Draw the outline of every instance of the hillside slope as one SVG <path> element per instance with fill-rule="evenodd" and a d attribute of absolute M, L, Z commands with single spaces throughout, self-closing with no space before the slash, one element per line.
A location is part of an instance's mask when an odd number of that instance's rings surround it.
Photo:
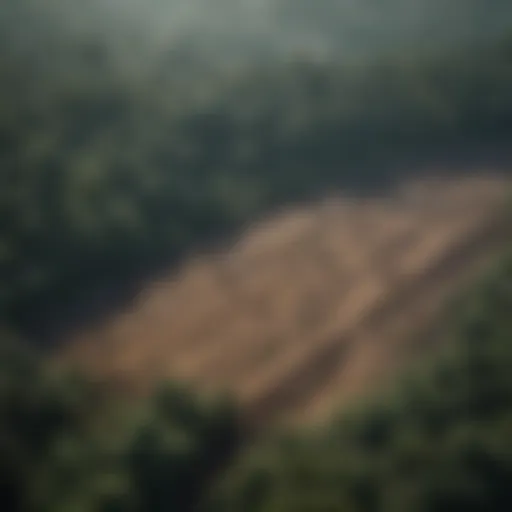
<path fill-rule="evenodd" d="M 242 454 L 215 491 L 213 502 L 201 510 L 220 511 L 338 512 L 350 510 L 356 512 L 412 511 L 433 512 L 460 510 L 479 512 L 508 510 L 512 496 L 510 484 L 512 477 L 512 343 L 512 325 L 510 313 L 512 302 L 512 260 L 506 250 L 475 280 L 458 292 L 457 300 L 446 310 L 442 327 L 424 338 L 430 340 L 443 339 L 443 351 L 404 370 L 386 388 L 375 390 L 375 395 L 343 411 L 320 428 L 287 430 L 266 437 Z"/>
<path fill-rule="evenodd" d="M 314 418 L 329 410 L 333 399 L 352 398 L 376 383 L 411 354 L 404 341 L 431 321 L 442 302 L 460 282 L 507 240 L 511 227 L 502 214 L 507 184 L 501 179 L 475 177 L 456 180 L 433 180 L 410 184 L 381 199 L 335 199 L 276 216 L 252 228 L 226 253 L 197 258 L 145 289 L 126 311 L 72 335 L 57 359 L 79 365 L 91 375 L 127 392 L 143 392 L 161 379 L 171 377 L 189 381 L 202 390 L 226 389 L 234 393 L 256 422 L 280 417 Z"/>

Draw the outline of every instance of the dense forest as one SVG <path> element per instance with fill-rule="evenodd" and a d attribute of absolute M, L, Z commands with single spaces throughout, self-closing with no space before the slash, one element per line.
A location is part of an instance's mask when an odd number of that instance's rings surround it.
<path fill-rule="evenodd" d="M 47 512 L 138 511 L 191 510 L 208 487 L 213 477 L 225 464 L 241 440 L 240 422 L 231 404 L 223 398 L 198 398 L 181 386 L 163 385 L 151 399 L 136 405 L 114 398 L 100 386 L 72 373 L 57 372 L 18 340 L 3 332 L 0 344 L 0 501 L 3 510 L 10 512 L 35 511 Z"/>
<path fill-rule="evenodd" d="M 495 155 L 508 146 L 512 125 L 512 44 L 510 36 L 501 32 L 479 39 L 467 35 L 442 52 L 426 49 L 363 59 L 342 58 L 319 61 L 306 56 L 260 61 L 228 71 L 211 59 L 208 67 L 184 48 L 166 53 L 168 61 L 152 61 L 151 68 L 126 67 L 120 47 L 107 38 L 100 24 L 96 36 L 71 24 L 59 31 L 58 17 L 27 0 L 8 4 L 0 56 L 0 306 L 3 318 L 16 328 L 28 328 L 42 336 L 45 327 L 66 316 L 61 307 L 76 304 L 91 291 L 109 289 L 231 233 L 269 209 L 288 201 L 309 198 L 331 186 L 370 191 L 417 168 L 414 163 L 457 155 L 470 161 L 478 151 Z M 489 24 L 505 22 L 498 12 L 509 4 L 493 1 Z M 85 27 L 88 17 L 76 17 Z"/>

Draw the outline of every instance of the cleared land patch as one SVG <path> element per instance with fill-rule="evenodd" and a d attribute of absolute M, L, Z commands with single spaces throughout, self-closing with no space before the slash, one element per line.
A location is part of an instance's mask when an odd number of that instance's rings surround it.
<path fill-rule="evenodd" d="M 416 333 L 429 324 L 445 298 L 497 249 L 505 244 L 512 230 L 503 213 L 508 186 L 502 179 L 476 176 L 457 180 L 428 180 L 405 185 L 385 197 L 372 199 L 334 198 L 311 206 L 288 211 L 250 228 L 225 254 L 205 255 L 170 272 L 167 278 L 148 285 L 127 310 L 72 336 L 58 356 L 59 360 L 78 364 L 94 377 L 133 392 L 142 392 L 162 378 L 180 378 L 206 391 L 226 389 L 235 394 L 255 422 L 287 417 L 299 421 L 322 417 L 339 401 L 352 399 L 382 380 L 407 359 Z"/>

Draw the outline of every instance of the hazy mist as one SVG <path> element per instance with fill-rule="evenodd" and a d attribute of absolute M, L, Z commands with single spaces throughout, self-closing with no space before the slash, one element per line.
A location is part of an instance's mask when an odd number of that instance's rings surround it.
<path fill-rule="evenodd" d="M 143 0 L 91 0 L 87 2 L 75 0 L 2 0 L 1 17 L 4 36 L 12 47 L 15 41 L 25 47 L 33 46 L 63 36 L 83 41 L 108 42 L 110 51 L 130 51 L 130 59 L 147 60 L 149 50 L 160 56 L 174 47 L 208 56 L 246 59 L 250 56 L 268 59 L 286 56 L 296 52 L 341 57 L 413 46 L 424 48 L 455 41 L 467 42 L 487 37 L 512 25 L 512 4 L 506 0 L 411 0 Z"/>

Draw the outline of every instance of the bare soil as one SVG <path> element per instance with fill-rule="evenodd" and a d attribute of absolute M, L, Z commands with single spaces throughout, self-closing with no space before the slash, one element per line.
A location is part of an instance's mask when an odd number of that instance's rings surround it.
<path fill-rule="evenodd" d="M 163 378 L 183 379 L 204 391 L 227 390 L 235 395 L 255 423 L 284 418 L 302 422 L 325 417 L 336 405 L 342 404 L 379 385 L 415 355 L 420 332 L 432 322 L 447 297 L 507 242 L 512 230 L 504 211 L 508 185 L 502 178 L 474 177 L 447 180 L 435 179 L 406 184 L 381 199 L 334 198 L 283 213 L 248 229 L 235 245 L 222 253 L 205 255 L 189 261 L 159 281 L 149 284 L 128 309 L 81 330 L 70 338 L 58 354 L 57 362 L 76 364 L 95 378 L 132 393 L 144 393 Z"/>

